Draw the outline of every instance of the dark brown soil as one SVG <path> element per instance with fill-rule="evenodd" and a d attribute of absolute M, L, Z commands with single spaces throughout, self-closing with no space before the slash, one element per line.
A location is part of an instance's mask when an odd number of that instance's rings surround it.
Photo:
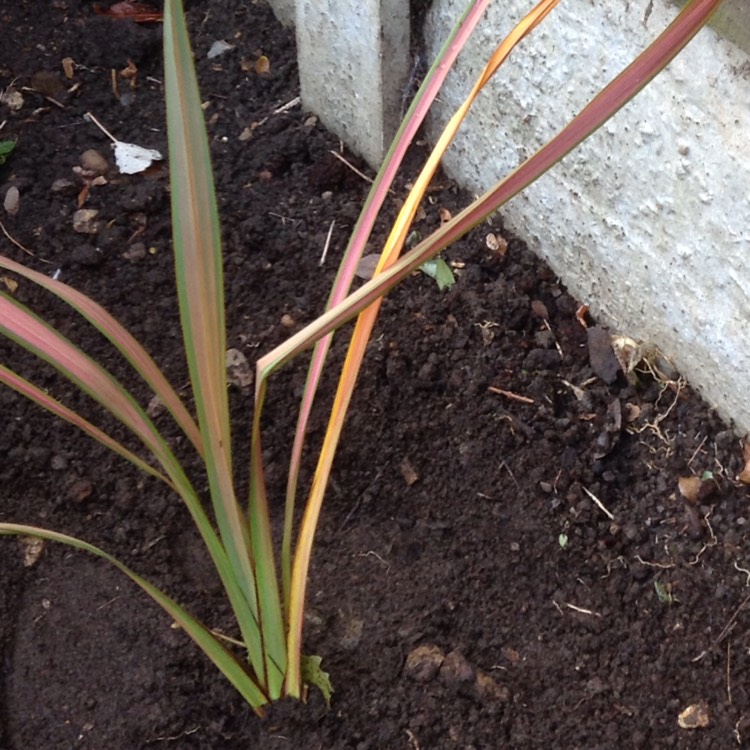
<path fill-rule="evenodd" d="M 665 384 L 644 373 L 631 385 L 620 375 L 608 385 L 590 367 L 587 334 L 575 319 L 577 304 L 551 272 L 512 237 L 505 256 L 486 247 L 487 233 L 503 234 L 500 219 L 476 231 L 447 254 L 462 265 L 455 288 L 442 294 L 428 277 L 413 276 L 386 301 L 355 399 L 320 525 L 310 587 L 305 651 L 322 655 L 336 689 L 330 711 L 317 693 L 304 705 L 281 703 L 261 722 L 159 608 L 103 562 L 52 544 L 27 568 L 18 539 L 0 540 L 0 656 L 2 660 L 0 747 L 15 750 L 174 748 L 354 749 L 527 748 L 732 748 L 750 743 L 750 572 L 748 489 L 734 481 L 743 461 L 739 441 L 682 381 Z M 165 169 L 125 178 L 110 171 L 106 185 L 92 186 L 84 207 L 99 210 L 100 231 L 88 236 L 72 229 L 82 179 L 72 171 L 88 148 L 110 157 L 108 139 L 82 116 L 89 110 L 121 140 L 165 151 L 160 27 L 101 18 L 85 0 L 17 0 L 0 10 L 0 90 L 13 86 L 24 96 L 20 110 L 0 104 L 1 137 L 18 138 L 16 153 L 0 170 L 0 196 L 13 184 L 21 192 L 18 215 L 1 217 L 7 230 L 34 258 L 0 237 L 1 252 L 60 278 L 98 299 L 132 329 L 180 387 L 187 381 L 175 304 Z M 298 106 L 276 113 L 298 94 L 293 36 L 276 24 L 263 2 L 194 0 L 188 9 L 213 149 L 226 248 L 230 343 L 252 359 L 319 314 L 367 186 L 327 154 L 340 145 Z M 177 499 L 96 444 L 4 388 L 0 393 L 0 518 L 65 530 L 103 546 L 169 592 L 212 626 L 233 633 L 231 619 L 186 513 Z M 294 415 L 305 372 L 301 362 L 277 377 L 266 421 L 266 459 L 274 495 L 280 498 Z M 119 374 L 129 377 L 125 366 L 70 312 L 22 281 L 15 293 Z M 3 339 L 0 357 L 72 405 L 107 421 L 54 374 Z M 419 232 L 439 224 L 439 208 L 455 211 L 468 200 L 445 181 L 432 194 Z M 233 387 L 238 465 L 244 463 L 251 394 Z M 679 496 L 678 479 L 711 472 L 695 505 Z M 678 714 L 702 702 L 709 715 L 706 729 L 679 728 Z M 136 89 L 119 77 L 119 100 L 110 77 L 131 59 L 138 70 Z M 212 62 L 205 55 L 217 38 L 236 46 Z M 261 53 L 270 58 L 270 73 L 259 77 L 251 66 Z M 322 267 L 319 259 L 333 220 L 332 244 Z M 311 440 L 321 438 L 323 412 L 315 415 Z M 61 60 L 76 62 L 73 79 L 65 79 Z"/>

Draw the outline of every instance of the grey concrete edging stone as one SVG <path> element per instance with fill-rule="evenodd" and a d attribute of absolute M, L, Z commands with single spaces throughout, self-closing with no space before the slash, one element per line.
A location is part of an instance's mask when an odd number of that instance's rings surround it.
<path fill-rule="evenodd" d="M 543 256 L 577 297 L 591 305 L 593 312 L 624 334 L 656 344 L 719 411 L 745 431 L 750 430 L 750 268 L 750 62 L 748 55 L 705 28 L 664 72 L 596 134 L 501 211 L 508 225 Z M 677 11 L 656 0 L 648 17 L 642 3 L 567 1 L 518 49 L 479 100 L 445 160 L 446 171 L 468 188 L 482 193 L 547 141 L 672 20 Z M 528 2 L 509 0 L 491 7 L 441 93 L 429 131 L 433 141 L 483 65 L 487 55 L 528 8 Z M 429 56 L 434 55 L 463 2 L 434 0 L 425 28 Z"/>
<path fill-rule="evenodd" d="M 656 80 L 593 137 L 502 210 L 505 222 L 543 256 L 575 295 L 616 331 L 657 345 L 718 410 L 744 431 L 750 431 L 750 266 L 750 57 L 706 28 Z M 445 160 L 445 170 L 463 186 L 479 193 L 488 189 L 557 132 L 667 25 L 678 11 L 663 0 L 648 2 L 565 0 L 530 38 L 525 40 L 479 99 Z M 303 103 L 372 164 L 378 163 L 395 128 L 403 83 L 409 67 L 408 26 L 399 14 L 408 3 L 395 0 L 295 0 Z M 450 76 L 427 128 L 432 141 L 463 98 L 494 47 L 532 5 L 531 0 L 507 0 L 492 5 Z M 425 25 L 427 58 L 432 60 L 466 0 L 433 0 Z M 380 108 L 372 99 L 381 89 L 387 100 Z"/>
<path fill-rule="evenodd" d="M 410 37 L 409 4 L 401 0 L 296 0 L 296 25 L 302 104 L 319 116 L 323 124 L 372 164 L 378 164 L 382 159 L 397 128 L 402 100 L 402 94 L 409 72 L 408 56 Z"/>

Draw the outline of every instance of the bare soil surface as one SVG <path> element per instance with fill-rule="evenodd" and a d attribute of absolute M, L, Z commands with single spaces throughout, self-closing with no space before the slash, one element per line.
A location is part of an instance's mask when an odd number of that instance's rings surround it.
<path fill-rule="evenodd" d="M 575 319 L 579 302 L 496 218 L 450 250 L 458 282 L 444 293 L 424 275 L 414 275 L 386 300 L 346 428 L 318 534 L 310 585 L 305 651 L 320 654 L 336 688 L 330 709 L 314 691 L 305 705 L 284 701 L 261 721 L 159 608 L 106 563 L 49 543 L 33 563 L 19 539 L 0 539 L 0 747 L 7 749 L 262 748 L 270 750 L 500 748 L 726 748 L 750 746 L 750 551 L 748 489 L 735 480 L 743 465 L 741 443 L 676 373 L 639 371 L 630 383 L 612 364 L 611 353 Z M 16 151 L 0 169 L 0 197 L 14 185 L 19 191 L 17 214 L 0 216 L 9 235 L 33 256 L 1 236 L 1 251 L 89 293 L 132 329 L 190 401 L 174 292 L 166 165 L 130 177 L 116 173 L 107 136 L 82 116 L 90 111 L 120 140 L 166 152 L 160 25 L 102 18 L 85 0 L 18 0 L 0 9 L 0 90 L 19 92 L 0 105 L 1 138 L 18 139 Z M 229 343 L 253 360 L 319 314 L 368 186 L 328 153 L 341 147 L 299 104 L 282 109 L 299 95 L 293 34 L 279 26 L 263 2 L 193 0 L 189 14 L 211 140 L 225 237 Z M 0 394 L 0 519 L 55 528 L 99 544 L 164 589 L 213 627 L 234 634 L 231 617 L 187 513 L 176 497 L 68 426 L 4 388 Z M 266 460 L 277 516 L 305 363 L 300 361 L 276 378 L 266 420 Z M 145 404 L 151 397 L 96 334 L 55 301 L 18 279 L 14 293 L 122 377 Z M 2 339 L 0 359 L 107 427 L 107 419 L 51 370 Z M 416 228 L 423 234 L 469 200 L 445 180 L 438 180 Z M 238 466 L 245 464 L 252 389 L 231 386 Z M 102 185 L 75 171 L 89 148 L 109 160 Z M 328 381 L 310 434 L 313 446 L 321 436 L 332 383 Z M 404 194 L 403 180 L 395 191 L 373 252 Z M 677 488 L 680 478 L 698 477 L 697 497 L 684 498 Z M 689 706 L 704 728 L 682 729 L 677 719 Z M 206 54 L 217 39 L 234 47 L 211 61 Z M 99 212 L 87 225 L 74 218 L 79 204 Z M 258 74 L 255 64 L 264 54 L 270 71 Z M 334 220 L 327 258 L 319 261 Z M 63 59 L 75 61 L 68 79 Z"/>

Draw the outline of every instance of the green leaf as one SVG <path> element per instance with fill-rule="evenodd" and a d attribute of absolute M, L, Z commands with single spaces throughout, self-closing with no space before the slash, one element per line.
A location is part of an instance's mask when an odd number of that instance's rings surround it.
<path fill-rule="evenodd" d="M 6 160 L 14 150 L 16 145 L 16 141 L 6 140 L 8 141 L 0 141 L 0 165 L 4 164 Z"/>
<path fill-rule="evenodd" d="M 301 674 L 303 683 L 317 687 L 322 694 L 329 709 L 332 694 L 334 690 L 331 683 L 329 674 L 321 669 L 322 657 L 314 655 L 301 655 Z"/>
<path fill-rule="evenodd" d="M 438 257 L 427 261 L 420 266 L 420 270 L 428 276 L 435 280 L 440 291 L 451 288 L 455 283 L 455 277 L 449 265 L 440 257 Z"/>
<path fill-rule="evenodd" d="M 671 586 L 664 584 L 657 580 L 654 580 L 654 587 L 658 600 L 665 604 L 672 605 L 677 601 L 671 592 Z"/>
<path fill-rule="evenodd" d="M 157 602 L 204 652 L 259 715 L 263 716 L 263 706 L 268 703 L 269 697 L 262 686 L 249 673 L 244 665 L 204 626 L 172 599 L 117 559 L 95 546 L 75 537 L 37 527 L 18 524 L 0 523 L 0 535 L 26 535 L 61 543 L 86 551 L 109 562 L 130 578 Z"/>

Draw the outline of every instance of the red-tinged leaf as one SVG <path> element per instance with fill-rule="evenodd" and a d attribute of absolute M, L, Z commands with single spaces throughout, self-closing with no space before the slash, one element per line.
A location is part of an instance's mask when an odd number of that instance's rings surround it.
<path fill-rule="evenodd" d="M 0 381 L 62 419 L 76 426 L 102 444 L 131 462 L 145 472 L 163 481 L 175 490 L 173 483 L 150 465 L 91 423 L 59 402 L 51 396 L 4 366 L 0 365 Z"/>
<path fill-rule="evenodd" d="M 18 274 L 37 284 L 62 299 L 87 320 L 115 346 L 152 389 L 166 407 L 201 456 L 203 454 L 202 441 L 197 426 L 182 402 L 151 357 L 132 335 L 109 313 L 92 299 L 69 286 L 0 255 L 0 267 Z"/>
<path fill-rule="evenodd" d="M 99 6 L 94 7 L 95 13 L 113 18 L 119 20 L 129 20 L 142 23 L 162 21 L 164 15 L 153 6 L 147 3 L 135 2 L 131 2 L 124 0 L 122 2 L 118 2 L 106 9 L 104 9 Z"/>
<path fill-rule="evenodd" d="M 189 637 L 197 644 L 259 715 L 263 717 L 263 707 L 269 702 L 269 697 L 263 687 L 250 675 L 246 666 L 219 641 L 217 637 L 176 602 L 121 562 L 101 549 L 78 538 L 38 527 L 16 524 L 0 523 L 0 535 L 16 535 L 29 536 L 50 541 L 59 542 L 90 553 L 103 559 L 115 566 L 154 599 Z"/>
<path fill-rule="evenodd" d="M 350 289 L 370 234 L 406 152 L 428 112 L 455 60 L 481 18 L 490 0 L 477 0 L 468 5 L 458 20 L 425 77 L 400 126 L 377 174 L 352 234 L 343 258 L 327 304 L 327 311 L 343 302 Z M 332 328 L 329 333 L 316 341 L 308 372 L 307 380 L 300 408 L 288 475 L 284 531 L 282 543 L 282 576 L 285 600 L 289 600 L 291 573 L 291 553 L 294 510 L 298 478 L 308 421 L 332 339 Z M 257 378 L 266 377 L 283 361 L 270 357 L 262 364 L 258 362 Z M 260 380 L 256 380 L 256 388 L 261 389 Z M 299 681 L 299 675 L 293 675 L 291 679 Z"/>

